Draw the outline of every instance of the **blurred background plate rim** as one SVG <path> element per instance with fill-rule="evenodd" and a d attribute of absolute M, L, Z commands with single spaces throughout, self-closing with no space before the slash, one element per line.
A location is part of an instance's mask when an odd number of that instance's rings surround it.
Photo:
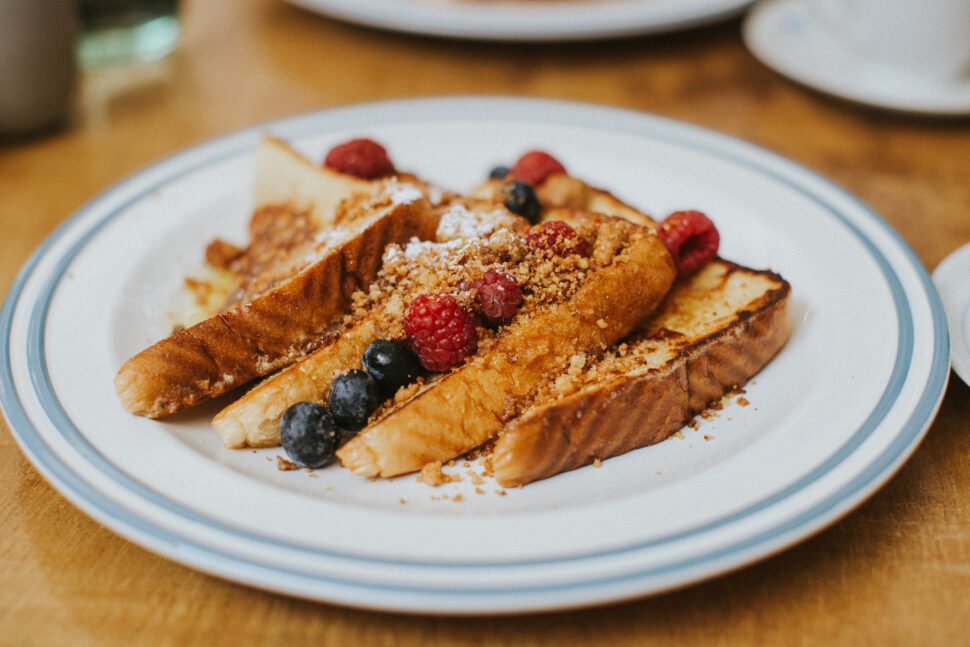
<path fill-rule="evenodd" d="M 594 40 L 667 32 L 707 24 L 732 17 L 742 12 L 754 0 L 564 0 L 560 2 L 545 0 L 513 2 L 490 2 L 486 0 L 285 0 L 292 5 L 358 25 L 399 32 L 473 40 L 515 41 Z"/>

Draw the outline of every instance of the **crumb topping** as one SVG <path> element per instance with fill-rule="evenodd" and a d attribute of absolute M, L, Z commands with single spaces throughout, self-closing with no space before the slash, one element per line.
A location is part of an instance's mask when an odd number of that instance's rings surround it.
<path fill-rule="evenodd" d="M 461 477 L 446 474 L 442 470 L 442 463 L 436 461 L 427 463 L 422 469 L 417 478 L 417 482 L 422 482 L 433 487 L 437 487 L 443 484 L 456 481 Z"/>
<path fill-rule="evenodd" d="M 545 305 L 562 302 L 570 297 L 600 265 L 596 260 L 573 255 L 559 256 L 548 250 L 535 249 L 527 244 L 524 238 L 503 223 L 513 217 L 511 224 L 519 220 L 501 210 L 477 213 L 460 204 L 449 207 L 438 235 L 448 240 L 430 241 L 412 240 L 404 246 L 391 244 L 385 252 L 382 269 L 367 291 L 359 291 L 353 295 L 353 312 L 347 323 L 367 316 L 378 319 L 378 326 L 388 338 L 404 339 L 402 314 L 414 298 L 423 293 L 452 294 L 465 307 L 474 312 L 475 288 L 463 289 L 492 269 L 510 274 L 522 292 L 523 301 L 517 317 L 520 321 Z M 479 355 L 484 353 L 501 329 L 479 326 Z M 587 234 L 599 245 L 598 231 L 608 231 L 604 228 L 590 230 Z M 612 239 L 606 246 L 612 249 L 616 241 Z M 615 252 L 607 259 L 612 262 Z"/>
<path fill-rule="evenodd" d="M 207 245 L 205 251 L 205 259 L 206 263 L 216 268 L 228 270 L 233 269 L 233 265 L 243 252 L 242 249 L 233 244 L 218 238 L 216 238 Z"/>

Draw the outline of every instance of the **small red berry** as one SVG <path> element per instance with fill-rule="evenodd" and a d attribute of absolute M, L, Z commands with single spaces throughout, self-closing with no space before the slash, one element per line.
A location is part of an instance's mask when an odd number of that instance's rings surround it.
<path fill-rule="evenodd" d="M 492 269 L 488 269 L 482 278 L 462 285 L 463 289 L 476 289 L 476 301 L 481 308 L 484 316 L 488 322 L 497 325 L 509 322 L 515 315 L 523 299 L 521 291 L 512 275 Z"/>
<path fill-rule="evenodd" d="M 422 366 L 429 371 L 444 372 L 457 365 L 477 350 L 478 338 L 475 317 L 464 309 L 453 295 L 431 294 L 422 294 L 412 301 L 405 316 L 404 325 L 411 348 L 417 355 Z"/>
<path fill-rule="evenodd" d="M 559 161 L 547 153 L 540 151 L 530 151 L 521 156 L 511 170 L 512 177 L 538 187 L 548 176 L 555 174 L 567 174 L 566 169 Z"/>
<path fill-rule="evenodd" d="M 324 166 L 338 172 L 355 176 L 362 179 L 371 179 L 382 176 L 393 174 L 395 169 L 384 147 L 370 139 L 361 138 L 352 140 L 336 146 L 330 150 L 325 159 Z"/>
<path fill-rule="evenodd" d="M 565 257 L 571 254 L 575 254 L 586 257 L 590 256 L 587 242 L 570 226 L 566 223 L 561 221 L 547 221 L 530 228 L 526 236 L 526 242 L 535 249 L 549 249 L 559 256 Z"/>
<path fill-rule="evenodd" d="M 719 234 L 715 226 L 706 215 L 698 211 L 680 211 L 671 214 L 659 224 L 658 234 L 672 256 L 679 276 L 685 276 L 691 274 L 716 256 L 719 245 Z"/>

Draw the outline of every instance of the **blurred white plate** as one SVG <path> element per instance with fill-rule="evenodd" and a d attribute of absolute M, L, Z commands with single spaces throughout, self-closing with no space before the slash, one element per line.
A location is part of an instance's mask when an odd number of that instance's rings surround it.
<path fill-rule="evenodd" d="M 840 518 L 880 487 L 914 450 L 936 413 L 950 370 L 945 314 L 928 276 L 901 238 L 878 216 L 837 186 L 788 160 L 743 142 L 686 124 L 605 107 L 544 101 L 470 97 L 368 104 L 306 115 L 246 130 L 181 152 L 119 183 L 80 209 L 34 253 L 15 283 L 0 314 L 5 356 L 0 375 L 0 402 L 21 448 L 47 479 L 79 507 L 126 538 L 183 564 L 232 580 L 308 598 L 373 608 L 432 613 L 482 613 L 575 607 L 649 594 L 714 576 L 781 550 Z M 117 403 L 111 380 L 124 359 L 166 333 L 165 306 L 186 272 L 199 264 L 205 243 L 217 235 L 241 240 L 250 214 L 249 191 L 254 147 L 265 132 L 285 138 L 316 160 L 339 141 L 366 134 L 385 143 L 399 169 L 413 169 L 447 188 L 473 188 L 495 163 L 508 162 L 530 147 L 550 150 L 574 173 L 657 215 L 684 208 L 705 209 L 721 229 L 723 256 L 750 266 L 778 270 L 793 284 L 794 331 L 780 355 L 746 387 L 747 407 L 734 403 L 683 437 L 501 494 L 491 481 L 478 494 L 469 478 L 433 490 L 409 477 L 373 482 L 334 466 L 314 473 L 277 471 L 274 450 L 225 450 L 208 424 L 217 403 L 157 422 L 130 416 Z"/>
<path fill-rule="evenodd" d="M 738 14 L 752 0 L 504 0 L 287 0 L 292 4 L 343 20 L 368 26 L 397 31 L 458 38 L 506 41 L 537 41 L 591 39 L 630 36 L 674 30 L 713 22 Z"/>
<path fill-rule="evenodd" d="M 948 318 L 951 341 L 951 353 L 952 367 L 965 383 L 970 385 L 970 242 L 948 255 L 935 269 L 932 276 L 941 296 Z"/>
<path fill-rule="evenodd" d="M 900 73 L 890 68 L 876 65 L 858 55 L 835 35 L 820 21 L 813 8 L 814 0 L 762 0 L 748 13 L 743 26 L 743 36 L 746 44 L 753 54 L 766 65 L 797 82 L 830 95 L 858 103 L 908 113 L 942 116 L 970 114 L 970 77 L 948 81 L 931 81 Z"/>

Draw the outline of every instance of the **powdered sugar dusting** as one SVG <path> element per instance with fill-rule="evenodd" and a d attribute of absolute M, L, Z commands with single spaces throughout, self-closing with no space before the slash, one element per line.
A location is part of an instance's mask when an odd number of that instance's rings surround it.
<path fill-rule="evenodd" d="M 410 241 L 402 247 L 393 243 L 387 247 L 383 256 L 383 264 L 390 264 L 402 261 L 411 261 L 423 255 L 436 256 L 443 256 L 464 248 L 473 241 L 466 239 L 456 239 L 444 242 L 424 241 L 412 236 Z"/>
<path fill-rule="evenodd" d="M 459 250 L 471 244 L 472 240 L 465 238 L 457 238 L 452 240 L 442 242 L 422 241 L 412 239 L 405 247 L 403 251 L 405 259 L 409 260 L 413 260 L 419 256 L 426 254 L 444 255 L 454 251 Z"/>
<path fill-rule="evenodd" d="M 414 185 L 392 182 L 387 185 L 386 189 L 393 205 L 402 205 L 412 203 L 420 199 L 423 195 L 422 191 Z"/>
<path fill-rule="evenodd" d="M 472 212 L 462 204 L 456 203 L 442 215 L 437 231 L 437 237 L 439 241 L 448 241 L 458 239 L 482 238 L 490 234 L 500 227 L 508 226 L 513 217 L 500 209 L 485 213 Z"/>
<path fill-rule="evenodd" d="M 388 246 L 383 257 L 384 264 L 402 261 L 411 261 L 425 255 L 442 257 L 450 256 L 474 243 L 487 241 L 490 236 L 503 232 L 512 235 L 505 227 L 516 225 L 516 217 L 500 209 L 485 213 L 473 212 L 463 205 L 456 202 L 441 217 L 436 234 L 437 241 L 422 241 L 415 237 L 402 247 L 395 245 Z"/>

